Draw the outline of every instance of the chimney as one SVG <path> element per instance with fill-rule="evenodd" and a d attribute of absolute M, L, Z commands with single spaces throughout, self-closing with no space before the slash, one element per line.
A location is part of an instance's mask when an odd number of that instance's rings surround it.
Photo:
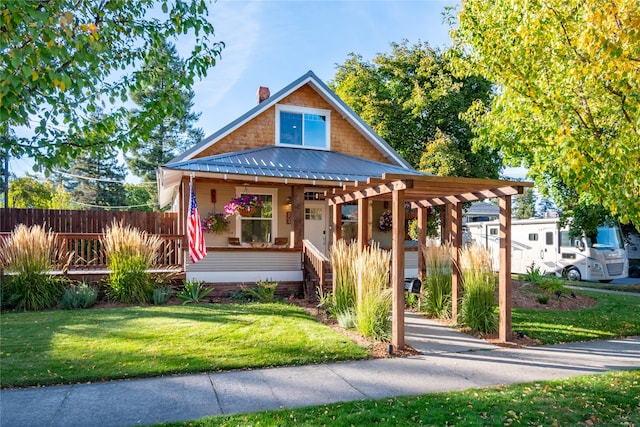
<path fill-rule="evenodd" d="M 270 97 L 270 92 L 268 87 L 266 87 L 260 86 L 257 92 L 257 103 L 259 104 L 261 103 Z"/>

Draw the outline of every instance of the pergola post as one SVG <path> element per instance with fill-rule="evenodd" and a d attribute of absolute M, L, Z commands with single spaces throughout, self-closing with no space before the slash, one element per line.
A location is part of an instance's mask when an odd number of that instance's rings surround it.
<path fill-rule="evenodd" d="M 333 207 L 332 232 L 332 237 L 333 243 L 335 243 L 342 238 L 342 204 L 335 204 L 331 207 Z"/>
<path fill-rule="evenodd" d="M 448 204 L 449 209 L 449 213 L 451 236 L 450 240 L 452 253 L 452 294 L 451 298 L 452 302 L 452 318 L 457 320 L 459 302 L 462 296 L 462 279 L 460 267 L 460 250 L 462 246 L 462 203 Z"/>
<path fill-rule="evenodd" d="M 293 247 L 297 249 L 302 249 L 304 236 L 304 186 L 300 185 L 294 185 L 292 188 L 292 204 L 291 208 L 293 239 Z"/>
<path fill-rule="evenodd" d="M 427 235 L 427 222 L 428 216 L 426 207 L 419 207 L 418 210 L 418 215 L 417 219 L 418 225 L 418 277 L 423 284 L 425 280 L 426 269 L 426 265 L 423 252 L 425 248 Z"/>
<path fill-rule="evenodd" d="M 392 242 L 391 283 L 393 295 L 392 310 L 392 343 L 395 348 L 403 349 L 405 345 L 404 326 L 404 309 L 405 305 L 404 290 L 404 266 L 405 256 L 404 252 L 405 222 L 405 210 L 404 205 L 405 197 L 404 190 L 394 190 L 392 193 Z"/>
<path fill-rule="evenodd" d="M 504 196 L 499 198 L 499 223 L 500 257 L 499 280 L 499 341 L 506 342 L 511 339 L 512 319 L 511 320 L 512 298 L 511 265 L 511 196 Z"/>
<path fill-rule="evenodd" d="M 362 198 L 358 200 L 358 247 L 361 251 L 367 246 L 369 239 L 368 233 L 369 221 L 369 199 Z"/>

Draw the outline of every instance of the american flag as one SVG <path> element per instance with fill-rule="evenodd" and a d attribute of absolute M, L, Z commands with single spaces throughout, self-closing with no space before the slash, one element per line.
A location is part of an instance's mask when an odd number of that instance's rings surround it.
<path fill-rule="evenodd" d="M 189 215 L 187 219 L 187 233 L 190 259 L 194 263 L 196 263 L 207 255 L 206 246 L 202 228 L 201 219 L 197 207 L 195 194 L 192 185 L 190 185 L 190 202 Z"/>

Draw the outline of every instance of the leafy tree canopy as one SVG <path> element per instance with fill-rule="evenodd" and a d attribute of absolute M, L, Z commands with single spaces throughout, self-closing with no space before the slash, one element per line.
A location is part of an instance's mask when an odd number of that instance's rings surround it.
<path fill-rule="evenodd" d="M 56 186 L 50 181 L 37 176 L 27 175 L 27 176 L 14 179 L 10 181 L 9 188 L 9 206 L 15 208 L 65 209 L 74 209 L 74 204 L 69 193 L 67 193 L 61 185 Z"/>
<path fill-rule="evenodd" d="M 144 60 L 166 41 L 189 34 L 195 39 L 191 54 L 182 64 L 177 85 L 190 89 L 196 79 L 206 76 L 208 68 L 214 65 L 224 45 L 212 40 L 214 29 L 207 19 L 207 0 L 141 0 L 131 1 L 109 0 L 53 0 L 45 1 L 16 0 L 1 2 L 0 10 L 0 134 L 8 132 L 9 140 L 2 143 L 14 157 L 29 155 L 41 165 L 47 167 L 66 163 L 82 151 L 100 152 L 103 145 L 124 148 L 141 140 L 165 118 L 181 105 L 175 99 L 180 93 L 168 92 L 143 104 L 131 115 L 125 105 L 131 91 L 141 87 L 146 75 L 140 68 Z M 98 122 L 91 113 L 99 110 L 104 111 Z M 168 58 L 158 57 L 165 65 Z M 29 132 L 15 130 L 27 127 Z M 20 136 L 30 132 L 32 136 Z"/>
<path fill-rule="evenodd" d="M 463 75 L 479 73 L 500 86 L 490 105 L 477 105 L 477 109 L 466 117 L 475 125 L 480 146 L 501 150 L 506 159 L 516 166 L 523 162 L 542 190 L 550 190 L 557 202 L 556 187 L 547 187 L 548 182 L 561 182 L 588 201 L 586 205 L 601 205 L 623 221 L 640 222 L 640 30 L 640 3 L 636 0 L 616 0 L 604 2 L 593 0 L 553 0 L 542 2 L 526 2 L 469 0 L 464 2 L 459 15 L 459 26 L 452 32 L 457 51 L 466 60 L 456 62 Z"/>
<path fill-rule="evenodd" d="M 472 131 L 458 115 L 468 109 L 477 98 L 488 103 L 492 84 L 484 78 L 475 76 L 460 78 L 453 76 L 450 59 L 424 42 L 412 45 L 405 41 L 391 44 L 391 53 L 378 55 L 372 62 L 365 61 L 361 56 L 352 53 L 339 68 L 334 79 L 329 85 L 351 108 L 414 167 L 420 166 L 437 173 L 473 177 L 497 177 L 501 166 L 501 161 L 497 154 L 486 148 L 473 152 L 471 148 Z M 437 154 L 437 163 L 430 162 L 428 158 L 421 160 L 425 149 Z M 457 164 L 462 157 L 464 162 Z"/>

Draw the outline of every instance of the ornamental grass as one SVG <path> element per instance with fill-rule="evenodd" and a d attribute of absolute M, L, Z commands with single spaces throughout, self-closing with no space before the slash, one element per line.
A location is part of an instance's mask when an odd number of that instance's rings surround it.
<path fill-rule="evenodd" d="M 437 245 L 433 242 L 429 246 L 423 247 L 422 253 L 425 261 L 426 271 L 426 282 L 423 288 L 423 299 L 425 304 L 423 309 L 430 315 L 439 318 L 450 318 L 452 309 L 451 299 L 452 287 L 451 275 L 452 276 L 451 244 Z"/>
<path fill-rule="evenodd" d="M 148 270 L 154 263 L 161 241 L 158 237 L 115 221 L 104 232 L 104 236 L 101 241 L 106 253 L 108 268 L 112 271 L 105 283 L 108 297 L 112 300 L 125 303 L 145 303 L 150 301 L 153 293 L 154 285 Z"/>
<path fill-rule="evenodd" d="M 6 272 L 10 273 L 2 282 L 2 305 L 14 308 L 18 310 L 39 310 L 52 307 L 57 304 L 64 287 L 64 281 L 52 275 L 52 271 L 57 268 L 66 270 L 71 258 L 71 254 L 59 248 L 57 234 L 51 231 L 45 231 L 39 224 L 30 227 L 20 224 L 14 230 L 9 237 L 0 243 L 0 263 Z"/>
<path fill-rule="evenodd" d="M 356 300 L 356 283 L 354 265 L 358 249 L 356 244 L 347 245 L 344 240 L 340 239 L 332 245 L 330 252 L 330 256 L 333 272 L 333 287 L 332 306 L 331 308 L 336 315 L 355 310 Z"/>
<path fill-rule="evenodd" d="M 376 244 L 359 251 L 354 264 L 357 293 L 355 315 L 356 330 L 364 336 L 379 339 L 388 339 L 391 331 L 391 322 L 390 313 L 392 306 L 392 291 L 389 285 L 389 252 L 381 249 Z"/>
<path fill-rule="evenodd" d="M 492 333 L 498 331 L 498 320 L 497 303 L 495 293 L 497 285 L 497 276 L 493 270 L 493 261 L 490 251 L 477 245 L 470 245 L 460 250 L 460 266 L 463 283 L 463 294 L 458 322 L 462 325 L 469 327 L 473 332 Z"/>

